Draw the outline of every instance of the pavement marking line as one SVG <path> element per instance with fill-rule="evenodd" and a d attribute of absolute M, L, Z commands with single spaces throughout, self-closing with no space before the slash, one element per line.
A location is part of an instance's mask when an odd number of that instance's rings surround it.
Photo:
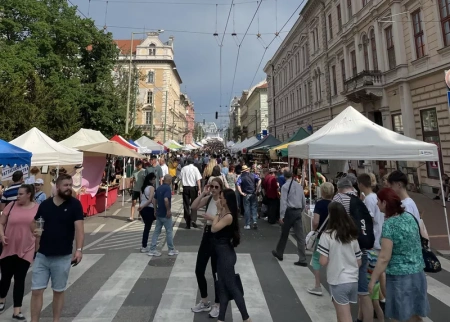
<path fill-rule="evenodd" d="M 250 254 L 237 254 L 237 261 L 235 267 L 236 273 L 239 273 L 243 284 L 246 306 L 252 321 L 267 322 L 273 322 L 268 305 L 257 274 Z M 242 319 L 241 314 L 234 301 L 230 301 L 232 309 L 232 315 L 233 321 L 241 321 Z"/>
<path fill-rule="evenodd" d="M 123 208 L 120 208 L 116 210 L 112 215 L 112 216 L 116 216 Z"/>
<path fill-rule="evenodd" d="M 449 298 L 450 291 L 450 287 L 442 283 L 427 275 L 426 277 L 427 281 L 427 290 L 428 294 L 434 297 L 438 300 L 445 304 L 445 305 L 450 306 L 450 296 Z"/>
<path fill-rule="evenodd" d="M 290 254 L 284 254 L 284 261 L 278 262 L 296 293 L 302 305 L 312 321 L 317 322 L 327 322 L 336 320 L 336 313 L 329 294 L 323 285 L 322 286 L 323 296 L 313 296 L 307 292 L 307 288 L 315 284 L 315 279 L 313 273 L 306 267 L 299 267 L 294 265 L 294 262 L 298 260 L 298 255 Z"/>
<path fill-rule="evenodd" d="M 188 322 L 194 320 L 194 313 L 190 310 L 196 303 L 198 287 L 195 272 L 197 253 L 181 252 L 177 257 L 174 265 L 172 269 L 167 283 L 156 312 L 153 321 L 157 322 L 168 321 L 179 321 Z"/>
<path fill-rule="evenodd" d="M 437 256 L 441 264 L 442 269 L 447 270 L 445 271 L 450 272 L 450 261 L 441 256 Z"/>
<path fill-rule="evenodd" d="M 84 250 L 86 250 L 91 247 L 97 244 L 115 233 L 120 231 L 133 224 L 134 224 L 134 222 L 130 222 L 109 233 L 106 235 L 85 246 L 83 249 Z"/>
<path fill-rule="evenodd" d="M 98 261 L 105 255 L 101 254 L 84 254 L 81 262 L 75 267 L 71 267 L 67 284 L 67 289 L 73 284 L 88 270 Z M 50 281 L 47 288 L 44 292 L 43 298 L 43 302 L 42 311 L 53 302 L 53 291 L 51 288 L 51 283 Z M 24 296 L 21 310 L 24 315 L 30 317 L 31 315 L 30 310 L 31 298 L 32 292 L 30 292 Z M 4 316 L 12 316 L 13 312 L 13 308 L 12 306 L 2 314 Z"/>
<path fill-rule="evenodd" d="M 97 234 L 106 224 L 102 224 L 94 230 L 90 235 L 93 236 Z"/>
<path fill-rule="evenodd" d="M 73 322 L 111 322 L 121 307 L 134 286 L 147 266 L 151 258 L 145 255 L 133 253 L 129 255 L 116 271 L 107 280 L 96 294 L 89 301 L 75 318 Z"/>
<path fill-rule="evenodd" d="M 91 249 L 94 250 L 103 249 L 111 247 L 116 247 L 126 245 L 135 245 L 139 243 L 142 237 L 140 237 L 134 240 L 124 241 L 119 241 L 114 243 L 102 244 L 100 244 L 97 248 L 97 246 Z"/>
<path fill-rule="evenodd" d="M 289 239 L 295 246 L 296 248 L 297 246 L 297 242 L 294 237 L 293 237 L 290 233 L 288 237 Z M 313 252 L 309 250 L 305 250 L 306 255 L 312 255 Z"/>

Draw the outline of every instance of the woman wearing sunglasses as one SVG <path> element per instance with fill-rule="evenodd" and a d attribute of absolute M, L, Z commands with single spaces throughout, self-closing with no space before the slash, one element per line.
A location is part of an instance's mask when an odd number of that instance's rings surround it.
<path fill-rule="evenodd" d="M 219 315 L 219 302 L 218 289 L 215 289 L 215 303 L 213 306 L 207 299 L 208 295 L 207 290 L 207 282 L 205 276 L 206 268 L 211 257 L 211 265 L 213 277 L 216 280 L 217 265 L 217 261 L 214 249 L 214 235 L 211 231 L 211 227 L 214 219 L 218 212 L 216 203 L 219 202 L 220 196 L 223 189 L 223 181 L 219 178 L 214 178 L 205 188 L 201 195 L 195 199 L 191 206 L 191 210 L 198 210 L 201 208 L 206 206 L 205 213 L 203 216 L 207 221 L 206 222 L 202 239 L 198 252 L 195 271 L 201 295 L 201 300 L 196 306 L 191 309 L 194 313 L 205 312 L 210 312 L 210 318 L 217 318 Z"/>

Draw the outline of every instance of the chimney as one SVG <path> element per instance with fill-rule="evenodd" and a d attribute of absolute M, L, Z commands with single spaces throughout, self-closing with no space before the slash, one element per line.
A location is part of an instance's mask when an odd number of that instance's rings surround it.
<path fill-rule="evenodd" d="M 173 47 L 174 36 L 170 36 L 169 38 L 168 45 L 172 47 Z"/>

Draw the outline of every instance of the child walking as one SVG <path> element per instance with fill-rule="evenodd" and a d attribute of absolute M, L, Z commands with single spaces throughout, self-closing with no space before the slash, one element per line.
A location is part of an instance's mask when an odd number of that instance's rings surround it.
<path fill-rule="evenodd" d="M 358 231 L 356 226 L 352 219 L 347 213 L 343 205 L 336 202 L 331 202 L 328 208 L 329 214 L 329 219 L 327 227 L 320 239 L 318 249 L 320 255 L 320 264 L 327 267 L 327 281 L 330 288 L 330 292 L 337 316 L 338 322 L 352 322 L 350 303 L 357 303 L 358 293 L 358 283 L 359 267 L 361 264 L 361 251 L 357 240 L 358 236 Z"/>

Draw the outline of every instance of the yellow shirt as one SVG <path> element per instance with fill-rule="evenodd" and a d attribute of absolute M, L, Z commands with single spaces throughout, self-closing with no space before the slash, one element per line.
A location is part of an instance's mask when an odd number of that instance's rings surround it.
<path fill-rule="evenodd" d="M 177 165 L 176 163 L 169 163 L 169 167 L 168 165 L 169 170 L 169 174 L 173 177 L 177 176 L 176 175 L 176 171 Z"/>

